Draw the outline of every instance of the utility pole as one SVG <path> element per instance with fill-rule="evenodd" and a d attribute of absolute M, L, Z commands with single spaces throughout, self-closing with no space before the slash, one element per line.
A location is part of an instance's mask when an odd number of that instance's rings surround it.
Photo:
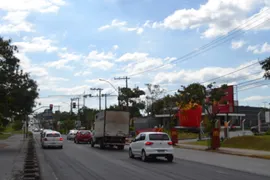
<path fill-rule="evenodd" d="M 116 95 L 106 94 L 102 94 L 102 97 L 105 97 L 105 111 L 107 108 L 107 97 L 112 96 L 118 96 Z"/>
<path fill-rule="evenodd" d="M 115 79 L 113 80 L 125 80 L 126 84 L 126 88 L 128 88 L 128 81 L 130 78 L 126 76 L 124 77 L 113 78 Z M 129 110 L 129 104 L 128 100 L 129 102 L 129 97 L 127 97 L 126 100 L 126 108 L 128 112 Z"/>
<path fill-rule="evenodd" d="M 90 88 L 90 90 L 99 91 L 99 111 L 101 111 L 101 91 L 104 89 L 100 88 Z"/>

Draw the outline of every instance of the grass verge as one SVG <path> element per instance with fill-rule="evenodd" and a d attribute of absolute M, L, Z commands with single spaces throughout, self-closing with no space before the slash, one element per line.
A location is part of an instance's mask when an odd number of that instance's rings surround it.
<path fill-rule="evenodd" d="M 270 151 L 270 136 L 268 135 L 264 135 L 266 136 L 247 136 L 235 137 L 228 139 L 221 143 L 221 147 L 232 148 L 246 149 L 255 150 Z M 194 142 L 188 142 L 185 144 L 199 145 L 203 146 L 207 146 L 209 142 L 207 141 L 198 141 Z"/>
<path fill-rule="evenodd" d="M 0 140 L 4 140 L 10 137 L 12 134 L 6 134 L 0 133 Z"/>

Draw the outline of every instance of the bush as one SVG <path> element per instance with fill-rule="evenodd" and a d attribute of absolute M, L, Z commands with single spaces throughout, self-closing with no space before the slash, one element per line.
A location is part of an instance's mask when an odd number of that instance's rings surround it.
<path fill-rule="evenodd" d="M 270 129 L 264 134 L 266 135 L 270 135 Z"/>
<path fill-rule="evenodd" d="M 14 121 L 14 123 L 12 125 L 12 129 L 17 131 L 22 129 L 23 123 L 19 120 L 18 120 Z"/>

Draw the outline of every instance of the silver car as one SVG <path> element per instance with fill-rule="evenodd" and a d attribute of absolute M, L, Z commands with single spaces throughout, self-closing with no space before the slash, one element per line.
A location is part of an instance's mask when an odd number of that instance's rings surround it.
<path fill-rule="evenodd" d="M 70 130 L 68 134 L 67 135 L 67 140 L 73 140 L 75 137 L 78 131 L 79 130 Z"/>

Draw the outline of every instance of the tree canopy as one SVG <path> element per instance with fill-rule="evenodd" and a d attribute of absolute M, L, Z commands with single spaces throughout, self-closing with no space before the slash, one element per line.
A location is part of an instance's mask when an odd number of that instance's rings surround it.
<path fill-rule="evenodd" d="M 187 86 L 182 86 L 184 90 L 178 90 L 179 94 L 179 96 L 178 105 L 180 109 L 185 109 L 194 108 L 199 105 L 200 106 L 202 106 L 205 111 L 206 111 L 209 118 L 212 122 L 214 122 L 217 114 L 219 113 L 219 109 L 217 108 L 213 108 L 219 103 L 227 103 L 225 102 L 221 102 L 223 97 L 227 94 L 225 94 L 225 90 L 227 89 L 227 85 L 226 84 L 222 85 L 219 87 L 215 87 L 214 84 L 216 83 L 212 83 L 206 86 L 203 85 L 199 83 L 194 83 Z"/>
<path fill-rule="evenodd" d="M 30 114 L 35 104 L 35 100 L 38 96 L 38 87 L 36 82 L 32 79 L 30 77 L 29 73 L 25 73 L 21 68 L 19 64 L 20 61 L 14 54 L 18 52 L 17 46 L 11 45 L 11 40 L 6 40 L 0 37 L 0 124 L 4 125 L 8 122 L 7 119 L 18 116 Z"/>
<path fill-rule="evenodd" d="M 120 107 L 117 105 L 111 106 L 107 109 L 112 110 L 127 110 L 126 107 L 126 101 L 128 100 L 129 105 L 128 110 L 130 113 L 130 117 L 137 117 L 141 116 L 141 110 L 145 109 L 145 102 L 139 99 L 143 95 L 145 95 L 145 92 L 137 87 L 132 89 L 130 88 L 120 88 L 120 94 L 118 98 L 120 106 Z"/>
<path fill-rule="evenodd" d="M 260 62 L 261 65 L 263 70 L 265 71 L 264 76 L 264 78 L 269 79 L 270 79 L 270 57 L 266 58 L 264 61 Z"/>

